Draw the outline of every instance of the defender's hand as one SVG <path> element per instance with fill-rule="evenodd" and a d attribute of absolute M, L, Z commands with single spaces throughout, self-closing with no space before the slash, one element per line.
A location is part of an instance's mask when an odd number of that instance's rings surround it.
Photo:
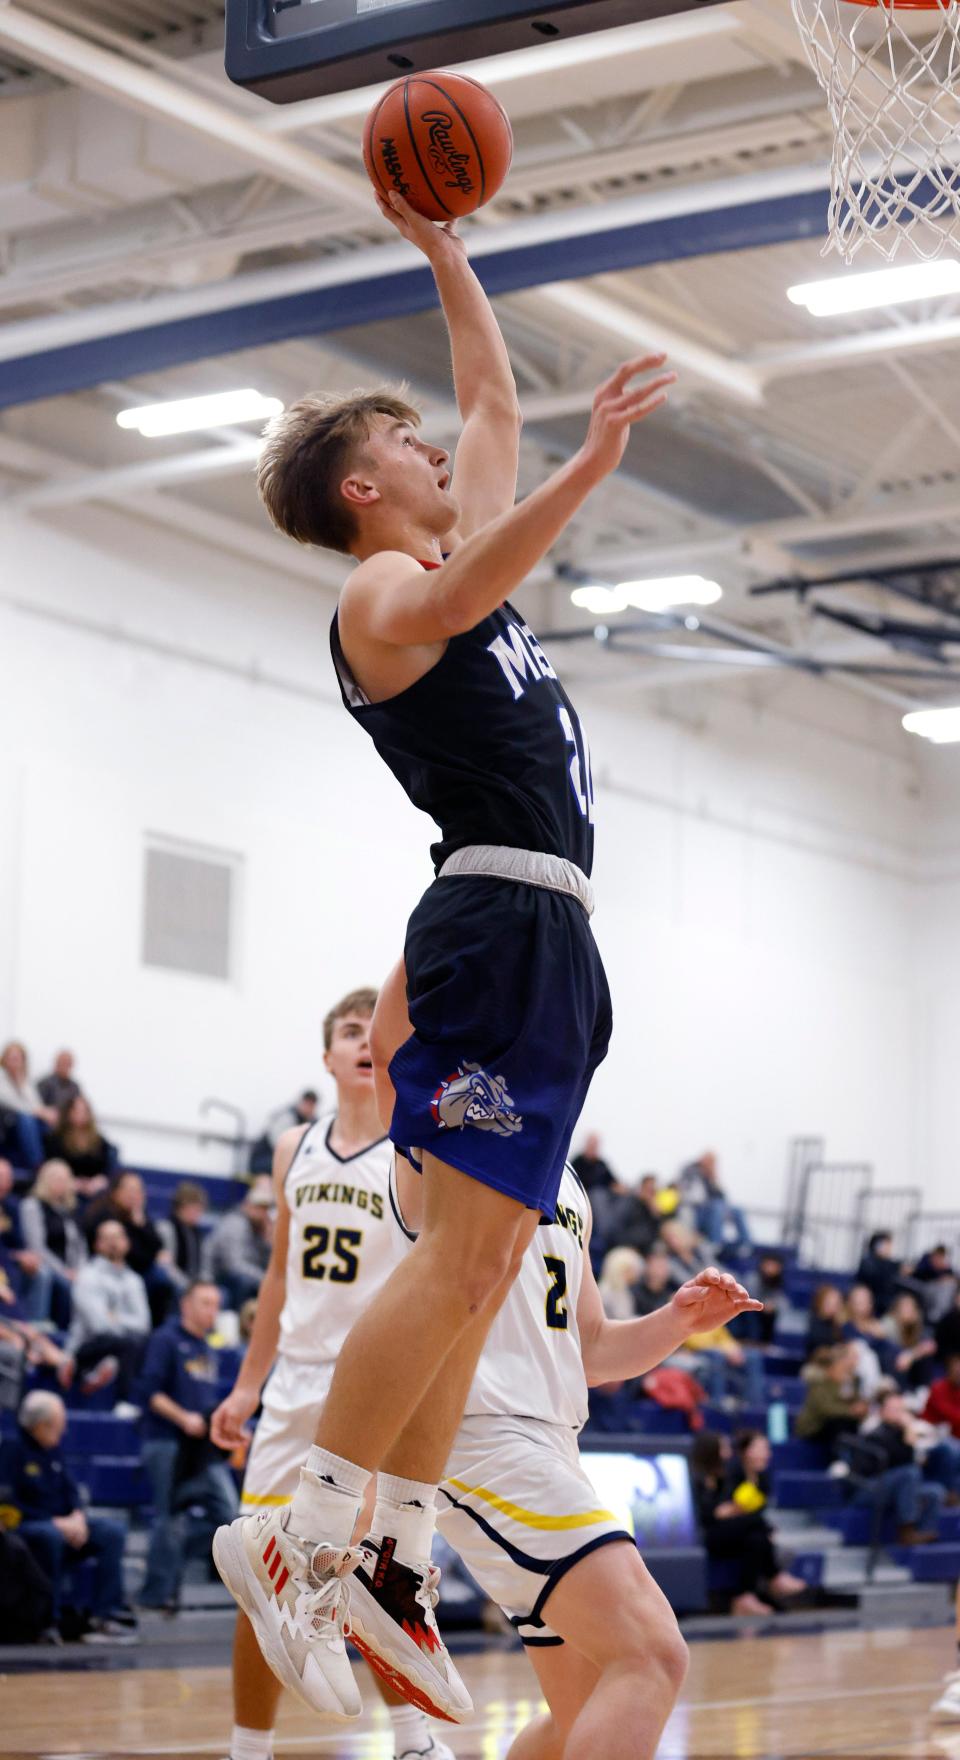
<path fill-rule="evenodd" d="M 599 481 L 616 470 L 622 460 L 631 428 L 666 403 L 669 387 L 676 383 L 677 373 L 663 370 L 667 356 L 659 353 L 635 358 L 622 364 L 614 375 L 598 389 L 594 399 L 588 432 L 580 456 Z"/>
<path fill-rule="evenodd" d="M 216 1409 L 210 1420 L 209 1433 L 211 1441 L 219 1448 L 228 1451 L 236 1447 L 242 1439 L 245 1424 L 254 1413 L 259 1403 L 259 1393 L 235 1387 Z"/>
<path fill-rule="evenodd" d="M 402 237 L 416 246 L 431 261 L 452 249 L 456 254 L 466 255 L 466 247 L 456 230 L 456 219 L 439 225 L 422 217 L 397 190 L 391 190 L 388 198 L 375 190 L 375 199 L 382 215 L 391 222 Z"/>
<path fill-rule="evenodd" d="M 707 1332 L 727 1324 L 741 1313 L 763 1311 L 763 1303 L 750 1297 L 749 1292 L 730 1275 L 711 1267 L 683 1285 L 674 1296 L 671 1305 L 683 1322 L 688 1334 Z"/>

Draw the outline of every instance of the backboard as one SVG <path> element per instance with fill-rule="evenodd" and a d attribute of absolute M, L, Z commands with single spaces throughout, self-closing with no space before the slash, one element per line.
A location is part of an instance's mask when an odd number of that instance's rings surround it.
<path fill-rule="evenodd" d="M 279 104 L 394 79 L 409 71 L 421 71 L 585 33 L 697 9 L 725 0 L 545 0 L 538 6 L 534 0 L 226 0 L 226 70 L 231 80 Z"/>

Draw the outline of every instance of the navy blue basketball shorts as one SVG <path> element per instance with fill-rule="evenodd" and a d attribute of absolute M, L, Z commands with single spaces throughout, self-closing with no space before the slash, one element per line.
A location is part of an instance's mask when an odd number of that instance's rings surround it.
<path fill-rule="evenodd" d="M 397 1094 L 390 1136 L 399 1147 L 422 1150 L 553 1219 L 564 1161 L 595 1070 L 606 1055 L 613 1021 L 607 981 L 586 912 L 573 897 L 526 883 L 490 877 L 458 876 L 437 880 L 422 898 L 409 922 L 405 947 L 408 1004 L 413 1033 L 394 1055 L 389 1072 Z"/>

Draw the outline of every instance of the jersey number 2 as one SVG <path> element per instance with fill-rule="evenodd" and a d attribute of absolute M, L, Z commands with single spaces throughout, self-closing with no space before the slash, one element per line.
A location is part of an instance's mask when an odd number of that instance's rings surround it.
<path fill-rule="evenodd" d="M 565 1303 L 567 1288 L 567 1271 L 565 1262 L 561 1259 L 545 1255 L 544 1262 L 550 1281 L 546 1299 L 546 1324 L 549 1329 L 568 1330 L 568 1315 Z"/>
<path fill-rule="evenodd" d="M 357 1251 L 362 1241 L 362 1231 L 345 1228 L 336 1229 L 333 1239 L 333 1251 L 336 1263 L 329 1267 L 323 1262 L 330 1246 L 330 1230 L 323 1225 L 310 1225 L 303 1230 L 304 1249 L 302 1271 L 304 1279 L 321 1280 L 328 1278 L 330 1282 L 353 1283 L 357 1279 L 359 1268 Z"/>
<path fill-rule="evenodd" d="M 590 754 L 582 728 L 564 704 L 560 704 L 557 710 L 558 718 L 567 743 L 572 747 L 569 768 L 572 789 L 581 814 L 592 825 L 594 821 L 594 794 Z"/>

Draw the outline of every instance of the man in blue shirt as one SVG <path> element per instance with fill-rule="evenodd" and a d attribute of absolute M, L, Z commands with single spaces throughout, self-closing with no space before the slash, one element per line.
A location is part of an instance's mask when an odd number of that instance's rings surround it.
<path fill-rule="evenodd" d="M 83 1635 L 84 1641 L 133 1641 L 136 1637 L 124 1612 L 122 1566 L 126 1529 L 121 1521 L 87 1514 L 82 1506 L 80 1490 L 65 1460 L 62 1441 L 67 1425 L 66 1407 L 58 1395 L 36 1389 L 27 1395 L 20 1406 L 18 1434 L 7 1459 L 12 1505 L 22 1513 L 19 1532 L 50 1580 L 53 1593 L 53 1618 L 56 1625 L 61 1613 L 65 1578 L 74 1562 L 92 1558 L 97 1562 L 91 1625 Z"/>
<path fill-rule="evenodd" d="M 141 1605 L 171 1610 L 177 1605 L 184 1553 L 177 1531 L 182 1511 L 203 1507 L 205 1542 L 213 1528 L 236 1517 L 238 1493 L 223 1455 L 209 1440 L 209 1418 L 218 1403 L 218 1353 L 205 1342 L 216 1323 L 221 1297 L 217 1285 L 199 1280 L 189 1286 L 181 1298 L 178 1315 L 151 1336 L 141 1374 L 143 1460 L 153 1491 L 154 1517 Z"/>

